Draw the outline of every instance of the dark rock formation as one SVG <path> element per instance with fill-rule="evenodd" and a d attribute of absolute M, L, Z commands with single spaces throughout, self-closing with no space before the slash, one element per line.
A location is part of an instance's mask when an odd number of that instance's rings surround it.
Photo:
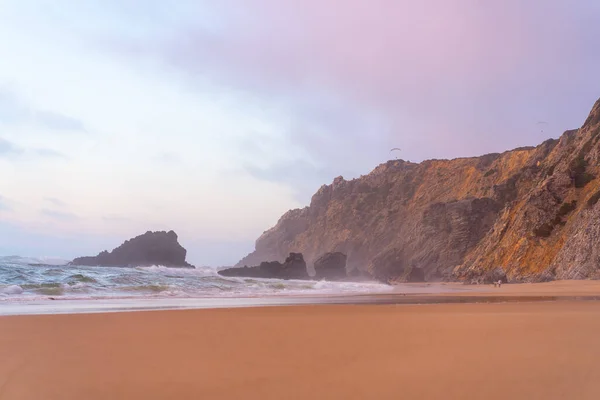
<path fill-rule="evenodd" d="M 280 273 L 281 279 L 310 279 L 307 270 L 307 266 L 303 256 L 301 253 L 291 253 L 286 259 L 283 265 L 282 271 Z"/>
<path fill-rule="evenodd" d="M 187 267 L 192 268 L 194 267 L 186 262 L 186 249 L 181 246 L 178 242 L 178 236 L 174 231 L 164 232 L 149 232 L 144 234 L 129 240 L 128 240 L 111 252 L 103 251 L 95 257 L 81 257 L 73 260 L 69 265 L 94 266 L 110 266 L 129 267 L 158 265 L 170 267 Z"/>
<path fill-rule="evenodd" d="M 219 270 L 218 274 L 223 276 L 230 277 L 264 278 L 274 278 L 282 267 L 282 263 L 275 261 L 277 262 L 263 262 L 258 266 L 250 267 L 246 266 L 242 267 L 236 267 Z"/>
<path fill-rule="evenodd" d="M 304 259 L 302 254 L 298 253 L 290 253 L 283 264 L 277 261 L 271 262 L 262 262 L 259 266 L 253 267 L 238 267 L 225 269 L 217 272 L 222 276 L 235 277 L 267 278 L 280 279 L 293 279 L 306 280 L 310 279 Z"/>
<path fill-rule="evenodd" d="M 315 278 L 321 280 L 343 280 L 348 276 L 346 270 L 347 256 L 340 252 L 326 253 L 314 262 L 315 274 Z"/>
<path fill-rule="evenodd" d="M 383 282 L 405 282 L 409 283 L 420 282 L 425 282 L 425 270 L 407 262 L 404 251 L 393 249 L 380 253 L 377 257 L 376 256 L 370 265 L 370 269 L 373 273 L 374 278 Z"/>
<path fill-rule="evenodd" d="M 347 270 L 366 270 L 374 277 L 383 281 L 415 280 L 411 268 L 421 268 L 427 280 L 486 281 L 491 271 L 501 268 L 509 281 L 600 278 L 600 133 L 600 99 L 581 128 L 565 132 L 558 140 L 549 140 L 536 147 L 521 148 L 499 154 L 449 160 L 430 160 L 417 164 L 395 159 L 377 167 L 370 174 L 348 181 L 340 177 L 317 191 L 308 207 L 286 213 L 275 226 L 257 239 L 255 251 L 240 261 L 239 265 L 255 263 L 265 259 L 281 261 L 288 252 L 302 252 L 309 265 L 324 253 L 336 250 L 347 255 Z"/>

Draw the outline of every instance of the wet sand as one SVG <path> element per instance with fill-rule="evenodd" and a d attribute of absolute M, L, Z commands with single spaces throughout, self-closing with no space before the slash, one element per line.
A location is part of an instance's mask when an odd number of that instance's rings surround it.
<path fill-rule="evenodd" d="M 600 301 L 554 301 L 545 302 L 414 305 L 333 305 L 59 315 L 15 316 L 0 317 L 0 399 L 62 399 L 451 399 L 600 399 Z"/>
<path fill-rule="evenodd" d="M 532 297 L 539 296 L 566 297 L 589 296 L 600 296 L 600 281 L 596 280 L 567 280 L 563 281 L 555 281 L 543 283 L 534 283 L 504 284 L 499 288 L 492 285 L 465 285 L 461 283 L 428 283 L 406 284 L 413 292 L 419 289 L 433 291 L 432 288 L 435 288 L 435 292 L 442 295 L 463 296 L 519 296 L 524 297 L 528 296 Z"/>

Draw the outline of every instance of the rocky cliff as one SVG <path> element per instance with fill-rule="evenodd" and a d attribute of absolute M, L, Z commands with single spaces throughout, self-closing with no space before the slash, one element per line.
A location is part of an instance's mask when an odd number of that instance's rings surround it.
<path fill-rule="evenodd" d="M 397 160 L 380 165 L 368 175 L 348 181 L 339 176 L 332 184 L 321 187 L 306 208 L 290 211 L 281 217 L 277 225 L 263 234 L 256 242 L 256 250 L 237 265 L 254 265 L 266 260 L 282 261 L 289 252 L 302 252 L 310 265 L 324 253 L 338 251 L 348 255 L 347 269 L 363 269 L 380 280 L 409 280 L 415 269 L 423 272 L 428 280 L 460 280 L 472 282 L 484 281 L 489 274 L 497 274 L 500 268 L 511 281 L 533 281 L 553 279 L 579 279 L 600 277 L 600 120 L 600 99 L 580 129 L 565 132 L 558 140 L 549 140 L 536 147 L 520 148 L 500 154 L 450 160 L 430 160 L 418 164 Z"/>
<path fill-rule="evenodd" d="M 128 240 L 111 252 L 104 251 L 94 257 L 82 257 L 74 259 L 70 264 L 72 265 L 91 266 L 116 266 L 125 267 L 158 265 L 170 267 L 194 267 L 186 262 L 186 257 L 187 251 L 179 244 L 177 235 L 174 231 L 164 232 L 149 232 Z"/>

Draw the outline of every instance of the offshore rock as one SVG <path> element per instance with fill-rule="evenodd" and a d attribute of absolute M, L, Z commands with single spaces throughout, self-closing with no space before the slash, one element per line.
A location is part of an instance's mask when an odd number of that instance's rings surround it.
<path fill-rule="evenodd" d="M 108 266 L 129 267 L 148 266 L 157 265 L 169 267 L 178 267 L 195 268 L 186 261 L 187 250 L 179 244 L 177 235 L 174 231 L 164 232 L 166 231 L 154 232 L 149 231 L 144 234 L 136 237 L 125 242 L 120 246 L 110 252 L 104 251 L 94 257 L 81 257 L 73 260 L 69 265 L 90 266 Z"/>
<path fill-rule="evenodd" d="M 347 256 L 340 252 L 336 252 L 325 254 L 315 261 L 314 265 L 315 273 L 316 273 L 315 278 L 321 280 L 330 280 L 332 281 L 345 279 L 348 275 L 346 270 Z"/>
<path fill-rule="evenodd" d="M 283 264 L 277 261 L 267 262 L 262 262 L 259 266 L 251 267 L 238 267 L 230 268 L 218 271 L 219 275 L 230 277 L 270 278 L 273 279 L 293 279 L 306 280 L 310 279 L 307 271 L 307 267 L 302 254 L 298 253 L 290 253 Z"/>

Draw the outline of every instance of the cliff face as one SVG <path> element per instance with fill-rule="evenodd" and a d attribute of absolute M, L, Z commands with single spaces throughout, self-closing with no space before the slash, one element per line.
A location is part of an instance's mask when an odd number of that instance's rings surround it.
<path fill-rule="evenodd" d="M 324 253 L 338 251 L 348 255 L 348 269 L 368 270 L 374 277 L 383 280 L 403 280 L 415 268 L 422 269 L 428 279 L 451 279 L 478 281 L 486 274 L 501 268 L 511 280 L 577 279 L 600 276 L 600 204 L 600 107 L 600 99 L 580 129 L 565 132 L 559 140 L 549 140 L 536 147 L 518 149 L 500 154 L 450 160 L 431 160 L 416 164 L 398 160 L 382 164 L 368 175 L 349 181 L 338 176 L 331 185 L 321 187 L 313 197 L 308 208 L 287 212 L 274 227 L 263 234 L 256 242 L 256 250 L 237 265 L 256 265 L 262 261 L 283 260 L 288 252 L 302 252 L 310 265 Z"/>
<path fill-rule="evenodd" d="M 176 233 L 172 231 L 166 232 L 147 232 L 144 234 L 128 240 L 111 252 L 104 251 L 94 257 L 82 257 L 74 259 L 70 264 L 72 265 L 91 266 L 115 266 L 126 267 L 159 265 L 171 267 L 193 267 L 185 261 L 187 252 L 178 242 L 178 237 Z"/>

